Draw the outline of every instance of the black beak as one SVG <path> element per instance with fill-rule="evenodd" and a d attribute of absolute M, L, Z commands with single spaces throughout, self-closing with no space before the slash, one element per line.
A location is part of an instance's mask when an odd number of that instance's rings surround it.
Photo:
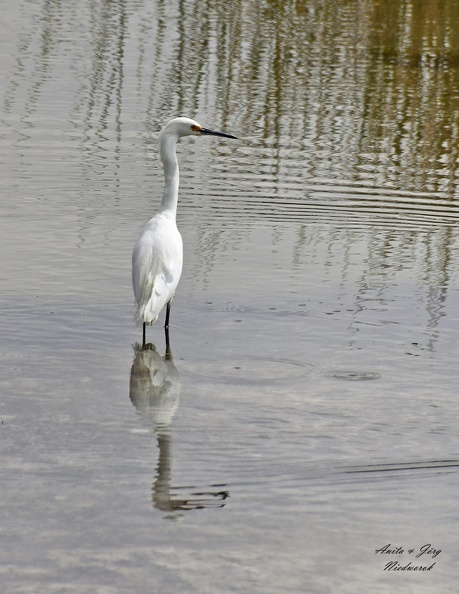
<path fill-rule="evenodd" d="M 234 136 L 229 134 L 211 130 L 204 128 L 200 128 L 199 132 L 204 135 L 211 135 L 228 138 L 232 139 L 236 139 L 238 138 Z"/>

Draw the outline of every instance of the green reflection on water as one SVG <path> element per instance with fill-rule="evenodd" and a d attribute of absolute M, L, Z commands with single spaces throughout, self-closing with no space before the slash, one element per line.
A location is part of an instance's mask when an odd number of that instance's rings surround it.
<path fill-rule="evenodd" d="M 67 118 L 73 121 L 83 119 L 89 139 L 96 136 L 101 142 L 110 137 L 119 146 L 122 126 L 127 127 L 140 112 L 146 120 L 147 129 L 155 133 L 166 119 L 178 113 L 203 115 L 205 120 L 228 128 L 237 126 L 244 134 L 270 141 L 275 148 L 296 141 L 314 149 L 317 161 L 310 167 L 310 174 L 386 183 L 398 188 L 454 193 L 458 157 L 459 115 L 459 5 L 454 1 L 431 0 L 277 1 L 222 1 L 152 2 L 119 0 L 106 4 L 68 2 L 64 11 L 47 2 L 36 8 L 36 26 L 32 34 L 24 30 L 19 43 L 15 73 L 3 102 L 8 111 L 24 89 L 28 98 L 22 105 L 29 115 L 40 109 L 39 100 L 63 51 L 68 53 L 67 63 L 81 87 Z M 30 74 L 28 83 L 22 76 Z"/>

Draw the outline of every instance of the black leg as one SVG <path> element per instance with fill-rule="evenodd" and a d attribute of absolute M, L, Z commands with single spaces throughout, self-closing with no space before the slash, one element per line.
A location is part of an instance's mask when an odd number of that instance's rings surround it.
<path fill-rule="evenodd" d="M 144 321 L 143 326 L 143 339 L 142 346 L 145 346 L 146 340 L 146 325 Z"/>
<path fill-rule="evenodd" d="M 169 320 L 171 304 L 171 302 L 170 300 L 167 304 L 165 322 L 165 329 L 168 329 L 169 327 Z"/>

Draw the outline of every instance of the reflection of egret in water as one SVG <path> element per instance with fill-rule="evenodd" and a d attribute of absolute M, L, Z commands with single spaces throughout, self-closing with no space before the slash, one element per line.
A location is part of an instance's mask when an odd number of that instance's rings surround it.
<path fill-rule="evenodd" d="M 152 493 L 152 501 L 155 508 L 167 512 L 175 512 L 179 510 L 204 509 L 210 507 L 223 507 L 228 494 L 227 490 L 221 490 L 226 485 L 211 485 L 212 490 L 196 492 L 191 492 L 189 498 L 177 497 L 176 490 L 182 492 L 186 489 L 195 489 L 195 487 L 171 487 L 172 452 L 171 431 L 172 419 L 179 405 L 180 391 L 180 380 L 178 371 L 173 362 L 171 350 L 167 348 L 164 357 L 160 356 L 155 347 L 150 343 L 142 347 L 136 343 L 134 347 L 135 355 L 131 370 L 130 381 L 130 398 L 133 404 L 142 417 L 152 426 L 157 436 L 159 449 L 159 454 L 156 477 L 153 484 Z M 174 519 L 176 515 L 172 514 L 169 518 Z M 220 490 L 214 490 L 218 486 Z"/>

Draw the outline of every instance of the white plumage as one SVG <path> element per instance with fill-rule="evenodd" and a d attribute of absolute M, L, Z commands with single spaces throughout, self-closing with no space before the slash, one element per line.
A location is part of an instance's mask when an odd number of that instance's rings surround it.
<path fill-rule="evenodd" d="M 164 305 L 167 305 L 165 328 L 169 325 L 170 306 L 181 276 L 183 259 L 183 248 L 182 239 L 176 225 L 176 214 L 178 197 L 179 173 L 176 151 L 176 143 L 181 137 L 191 135 L 197 136 L 210 135 L 236 138 L 231 135 L 206 129 L 195 121 L 188 118 L 180 117 L 170 121 L 159 134 L 159 150 L 164 169 L 165 186 L 159 211 L 144 227 L 135 245 L 132 256 L 132 280 L 136 303 L 136 322 L 143 325 L 143 344 L 145 344 L 145 325 L 155 323 Z"/>
<path fill-rule="evenodd" d="M 172 300 L 181 275 L 183 258 L 183 248 L 182 239 L 175 223 L 175 219 L 163 213 L 159 213 L 149 221 L 142 231 L 134 248 L 132 259 L 133 286 L 137 306 L 136 311 L 136 322 L 150 324 L 155 322 L 164 306 Z"/>

